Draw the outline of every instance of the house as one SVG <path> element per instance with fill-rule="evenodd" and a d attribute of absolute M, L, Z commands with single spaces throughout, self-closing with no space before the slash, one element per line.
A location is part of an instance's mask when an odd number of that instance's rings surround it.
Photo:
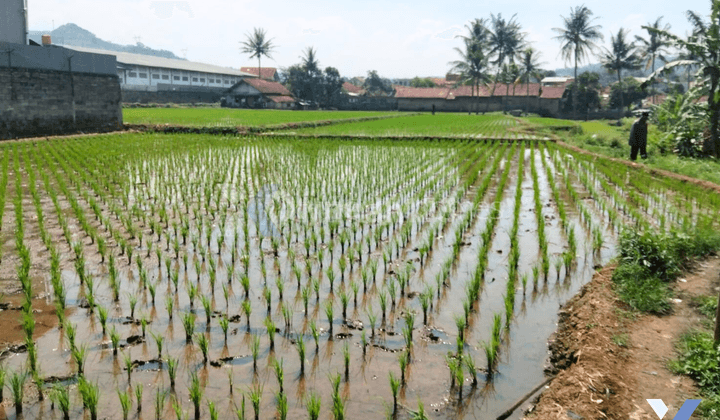
<path fill-rule="evenodd" d="M 574 77 L 564 77 L 558 76 L 556 77 L 546 77 L 542 79 L 540 83 L 544 87 L 560 87 L 560 86 L 564 87 L 574 82 Z"/>
<path fill-rule="evenodd" d="M 290 109 L 295 107 L 297 102 L 283 85 L 279 83 L 267 80 L 255 78 L 245 78 L 240 81 L 225 91 L 220 104 L 224 107 L 240 108 L 271 109 Z"/>
<path fill-rule="evenodd" d="M 261 67 L 260 69 L 261 75 L 261 79 L 277 82 L 280 81 L 278 72 L 276 68 L 270 67 Z M 241 67 L 239 71 L 253 75 L 256 77 L 258 76 L 258 67 L 248 66 L 246 67 Z"/>

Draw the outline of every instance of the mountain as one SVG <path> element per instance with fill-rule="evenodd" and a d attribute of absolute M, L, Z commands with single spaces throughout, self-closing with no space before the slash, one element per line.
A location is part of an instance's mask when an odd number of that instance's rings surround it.
<path fill-rule="evenodd" d="M 46 34 L 50 34 L 54 44 L 63 45 L 68 45 L 106 50 L 156 56 L 157 57 L 176 59 L 182 59 L 170 51 L 153 49 L 138 42 L 136 45 L 121 45 L 100 39 L 91 32 L 80 27 L 72 23 L 68 23 L 57 28 L 53 31 L 49 32 L 45 31 L 29 31 L 30 39 L 40 44 L 42 35 Z"/>

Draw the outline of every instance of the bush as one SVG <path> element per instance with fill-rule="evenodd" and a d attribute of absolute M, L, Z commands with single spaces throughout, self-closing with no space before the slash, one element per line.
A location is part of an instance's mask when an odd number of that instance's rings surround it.
<path fill-rule="evenodd" d="M 705 256 L 720 248 L 720 234 L 710 229 L 703 230 L 698 229 L 690 234 L 674 232 L 669 233 L 639 232 L 628 229 L 621 234 L 619 242 L 620 263 L 612 275 L 620 299 L 638 311 L 663 314 L 670 311 L 669 298 L 671 294 L 668 283 L 676 279 L 683 269 L 688 269 L 694 258 Z"/>
<path fill-rule="evenodd" d="M 678 345 L 679 359 L 670 363 L 670 368 L 677 373 L 685 374 L 696 380 L 699 386 L 708 394 L 717 396 L 720 395 L 720 349 L 715 345 L 713 337 L 710 332 L 702 331 L 692 331 L 682 337 Z"/>

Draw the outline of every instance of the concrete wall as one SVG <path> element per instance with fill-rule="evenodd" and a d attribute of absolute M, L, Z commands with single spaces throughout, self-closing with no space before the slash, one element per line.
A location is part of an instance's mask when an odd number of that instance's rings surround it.
<path fill-rule="evenodd" d="M 492 98 L 486 97 L 458 97 L 452 100 L 423 98 L 397 98 L 398 106 L 398 110 L 403 111 L 413 111 L 428 112 L 432 110 L 432 105 L 434 104 L 437 112 L 491 112 L 519 110 L 531 112 L 553 117 L 560 117 L 560 99 L 549 99 L 539 98 L 531 96 L 526 98 L 521 96 L 513 97 L 503 97 L 497 96 Z"/>
<path fill-rule="evenodd" d="M 27 25 L 25 0 L 0 0 L 0 42 L 7 42 L 19 44 L 27 44 Z"/>
<path fill-rule="evenodd" d="M 219 102 L 222 96 L 222 91 L 210 91 L 160 90 L 150 91 L 122 89 L 122 103 L 157 103 L 161 104 L 172 103 L 184 104 L 201 103 L 212 103 Z"/>
<path fill-rule="evenodd" d="M 114 130 L 122 127 L 122 115 L 120 103 L 121 95 L 119 83 L 117 76 L 88 73 L 72 73 L 59 71 L 35 69 L 15 69 L 0 66 L 0 139 L 62 134 L 75 132 L 104 131 Z"/>

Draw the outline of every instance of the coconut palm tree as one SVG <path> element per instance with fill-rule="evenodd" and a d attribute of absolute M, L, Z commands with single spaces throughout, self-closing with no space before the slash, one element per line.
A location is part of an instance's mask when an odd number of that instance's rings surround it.
<path fill-rule="evenodd" d="M 490 50 L 489 55 L 494 56 L 495 60 L 491 62 L 497 66 L 497 71 L 491 97 L 494 92 L 497 81 L 504 63 L 513 63 L 524 46 L 524 33 L 521 32 L 521 26 L 516 20 L 516 15 L 513 15 L 509 21 L 504 19 L 500 13 L 496 16 L 491 13 L 491 26 L 488 39 Z M 509 93 L 509 84 L 506 87 L 506 97 Z"/>
<path fill-rule="evenodd" d="M 316 56 L 316 50 L 312 47 L 308 47 L 303 51 L 303 55 L 300 57 L 302 60 L 302 64 L 305 70 L 309 74 L 315 74 L 320 72 L 320 66 Z"/>
<path fill-rule="evenodd" d="M 603 67 L 610 72 L 616 72 L 620 91 L 620 103 L 619 118 L 621 118 L 624 107 L 624 101 L 622 89 L 622 70 L 634 70 L 640 68 L 640 60 L 635 50 L 635 46 L 632 42 L 628 42 L 626 38 L 629 31 L 620 28 L 615 36 L 611 34 L 611 49 L 605 48 L 600 57 Z"/>
<path fill-rule="evenodd" d="M 656 31 L 664 31 L 666 32 L 670 30 L 670 24 L 661 25 L 662 16 L 657 18 L 654 23 L 648 23 L 647 27 L 653 30 L 648 29 L 648 39 L 639 36 L 635 36 L 641 60 L 645 61 L 645 69 L 651 68 L 651 72 L 655 73 L 655 62 L 658 57 L 663 63 L 667 63 L 664 53 L 667 53 L 667 49 L 669 42 L 667 38 L 661 35 Z"/>
<path fill-rule="evenodd" d="M 553 38 L 562 43 L 560 54 L 566 62 L 574 60 L 574 77 L 577 82 L 577 71 L 578 65 L 588 58 L 589 54 L 598 48 L 595 42 L 604 38 L 600 32 L 601 26 L 592 24 L 595 19 L 591 10 L 584 5 L 571 8 L 570 17 L 562 17 L 564 24 L 562 28 L 552 28 L 559 35 Z M 577 100 L 573 100 L 573 118 L 575 118 Z"/>
<path fill-rule="evenodd" d="M 480 82 L 485 83 L 488 79 L 487 73 L 488 57 L 486 53 L 487 47 L 487 31 L 484 19 L 476 19 L 466 26 L 469 36 L 460 36 L 463 40 L 465 46 L 464 50 L 456 47 L 455 49 L 461 57 L 461 59 L 448 63 L 453 66 L 451 71 L 456 71 L 460 73 L 464 83 L 471 83 L 471 97 L 477 92 L 479 98 L 479 92 Z"/>
<path fill-rule="evenodd" d="M 515 83 L 523 81 L 526 83 L 526 107 L 525 112 L 528 113 L 529 99 L 529 84 L 531 79 L 535 79 L 537 81 L 541 80 L 542 76 L 539 59 L 540 53 L 530 47 L 523 51 L 520 64 L 521 75 Z M 538 90 L 538 95 L 541 93 Z"/>
<path fill-rule="evenodd" d="M 261 78 L 261 57 L 264 56 L 272 59 L 271 52 L 275 49 L 275 45 L 273 44 L 272 39 L 268 39 L 265 29 L 259 28 L 254 28 L 253 32 L 246 35 L 246 41 L 241 42 L 242 46 L 241 50 L 243 53 L 250 54 L 250 58 L 254 58 L 257 57 L 258 61 L 258 78 Z"/>
<path fill-rule="evenodd" d="M 687 39 L 683 39 L 664 30 L 655 29 L 650 27 L 642 27 L 650 32 L 654 32 L 668 39 L 672 45 L 680 49 L 682 56 L 692 58 L 676 60 L 665 65 L 650 76 L 653 81 L 657 75 L 679 66 L 692 66 L 698 68 L 697 76 L 701 77 L 700 89 L 707 95 L 710 114 L 710 139 L 703 144 L 703 152 L 720 158 L 720 138 L 719 134 L 720 118 L 720 98 L 718 93 L 720 89 L 720 0 L 712 0 L 711 7 L 710 20 L 706 23 L 701 16 L 691 11 L 687 11 L 687 17 L 693 27 L 693 33 Z"/>

